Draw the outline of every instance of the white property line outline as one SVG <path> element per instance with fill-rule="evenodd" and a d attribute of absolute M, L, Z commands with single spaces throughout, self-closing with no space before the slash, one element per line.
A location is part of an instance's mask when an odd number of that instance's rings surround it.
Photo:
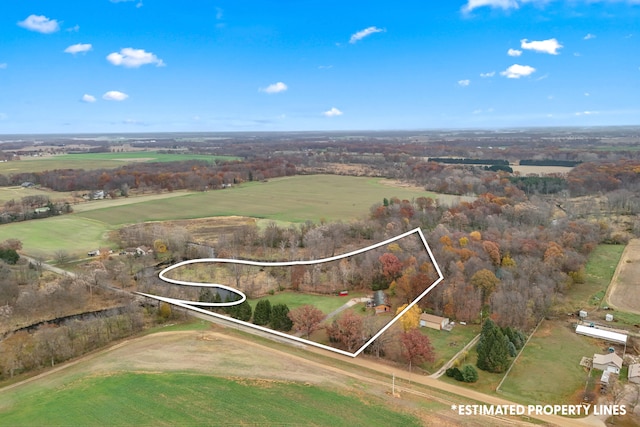
<path fill-rule="evenodd" d="M 165 297 L 139 292 L 137 294 L 168 303 L 207 315 L 218 318 L 285 338 L 355 358 L 374 341 L 437 285 L 441 282 L 444 278 L 421 229 L 414 229 L 378 243 L 344 254 L 317 260 L 278 262 L 267 262 L 222 258 L 203 258 L 184 261 L 166 268 L 159 273 L 159 278 L 165 282 L 184 286 L 211 287 L 224 289 L 241 295 L 241 300 L 223 303 L 211 303 L 195 302 Z M 418 234 L 438 274 L 438 278 L 379 331 L 353 353 L 268 328 L 202 309 L 198 306 L 210 307 L 215 306 L 231 306 L 239 304 L 246 300 L 246 295 L 237 289 L 219 284 L 192 282 L 168 278 L 164 275 L 174 269 L 186 265 L 198 263 L 231 263 L 265 267 L 308 265 L 313 265 L 338 260 L 363 253 L 391 243 L 411 235 L 415 233 Z"/>

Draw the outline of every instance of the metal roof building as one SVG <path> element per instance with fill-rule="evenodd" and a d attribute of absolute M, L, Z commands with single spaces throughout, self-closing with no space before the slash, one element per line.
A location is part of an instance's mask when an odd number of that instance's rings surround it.
<path fill-rule="evenodd" d="M 590 337 L 602 339 L 607 341 L 626 345 L 628 336 L 624 334 L 616 332 L 584 326 L 585 325 L 578 325 L 576 328 L 576 333 Z"/>

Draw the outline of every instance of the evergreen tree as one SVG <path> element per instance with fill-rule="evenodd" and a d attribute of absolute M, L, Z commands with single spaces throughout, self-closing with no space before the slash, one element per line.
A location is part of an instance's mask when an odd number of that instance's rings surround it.
<path fill-rule="evenodd" d="M 236 313 L 232 316 L 240 320 L 248 322 L 251 318 L 252 314 L 252 310 L 251 306 L 247 300 L 245 299 L 242 303 L 236 306 L 235 312 Z"/>
<path fill-rule="evenodd" d="M 508 350 L 509 356 L 514 357 L 517 355 L 517 351 L 515 345 L 514 346 L 513 342 L 509 341 L 507 346 Z"/>
<path fill-rule="evenodd" d="M 478 356 L 476 365 L 480 369 L 496 373 L 503 372 L 507 368 L 509 363 L 508 338 L 503 334 L 501 330 L 491 319 L 487 319 L 483 325 L 480 339 L 476 348 Z"/>
<path fill-rule="evenodd" d="M 272 310 L 270 301 L 268 299 L 262 300 L 258 302 L 255 308 L 253 316 L 253 324 L 264 326 L 269 324 L 271 320 Z"/>
<path fill-rule="evenodd" d="M 478 379 L 478 373 L 475 368 L 471 365 L 465 365 L 461 371 L 460 371 L 464 382 L 471 383 L 476 382 Z"/>
<path fill-rule="evenodd" d="M 272 307 L 271 314 L 271 327 L 276 330 L 286 331 L 290 331 L 293 327 L 293 323 L 288 316 L 289 310 L 288 306 L 285 304 L 276 304 Z"/>

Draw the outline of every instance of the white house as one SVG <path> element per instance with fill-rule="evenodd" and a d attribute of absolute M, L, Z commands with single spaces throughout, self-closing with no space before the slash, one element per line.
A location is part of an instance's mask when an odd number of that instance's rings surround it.
<path fill-rule="evenodd" d="M 596 369 L 612 372 L 616 374 L 619 374 L 622 367 L 623 359 L 619 356 L 614 353 L 609 353 L 604 355 L 598 354 L 594 354 L 592 367 Z"/>

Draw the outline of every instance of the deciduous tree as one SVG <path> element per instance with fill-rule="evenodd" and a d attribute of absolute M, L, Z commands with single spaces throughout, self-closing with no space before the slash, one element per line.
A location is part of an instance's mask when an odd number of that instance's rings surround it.
<path fill-rule="evenodd" d="M 433 362 L 435 358 L 434 350 L 428 337 L 422 334 L 419 330 L 415 328 L 400 334 L 400 338 L 402 346 L 402 355 L 409 364 L 410 370 L 411 370 L 412 365 L 419 364 L 426 362 Z"/>
<path fill-rule="evenodd" d="M 301 333 L 307 338 L 314 332 L 319 329 L 319 325 L 326 317 L 322 311 L 311 305 L 304 305 L 290 311 L 287 315 L 292 322 L 294 330 Z"/>

